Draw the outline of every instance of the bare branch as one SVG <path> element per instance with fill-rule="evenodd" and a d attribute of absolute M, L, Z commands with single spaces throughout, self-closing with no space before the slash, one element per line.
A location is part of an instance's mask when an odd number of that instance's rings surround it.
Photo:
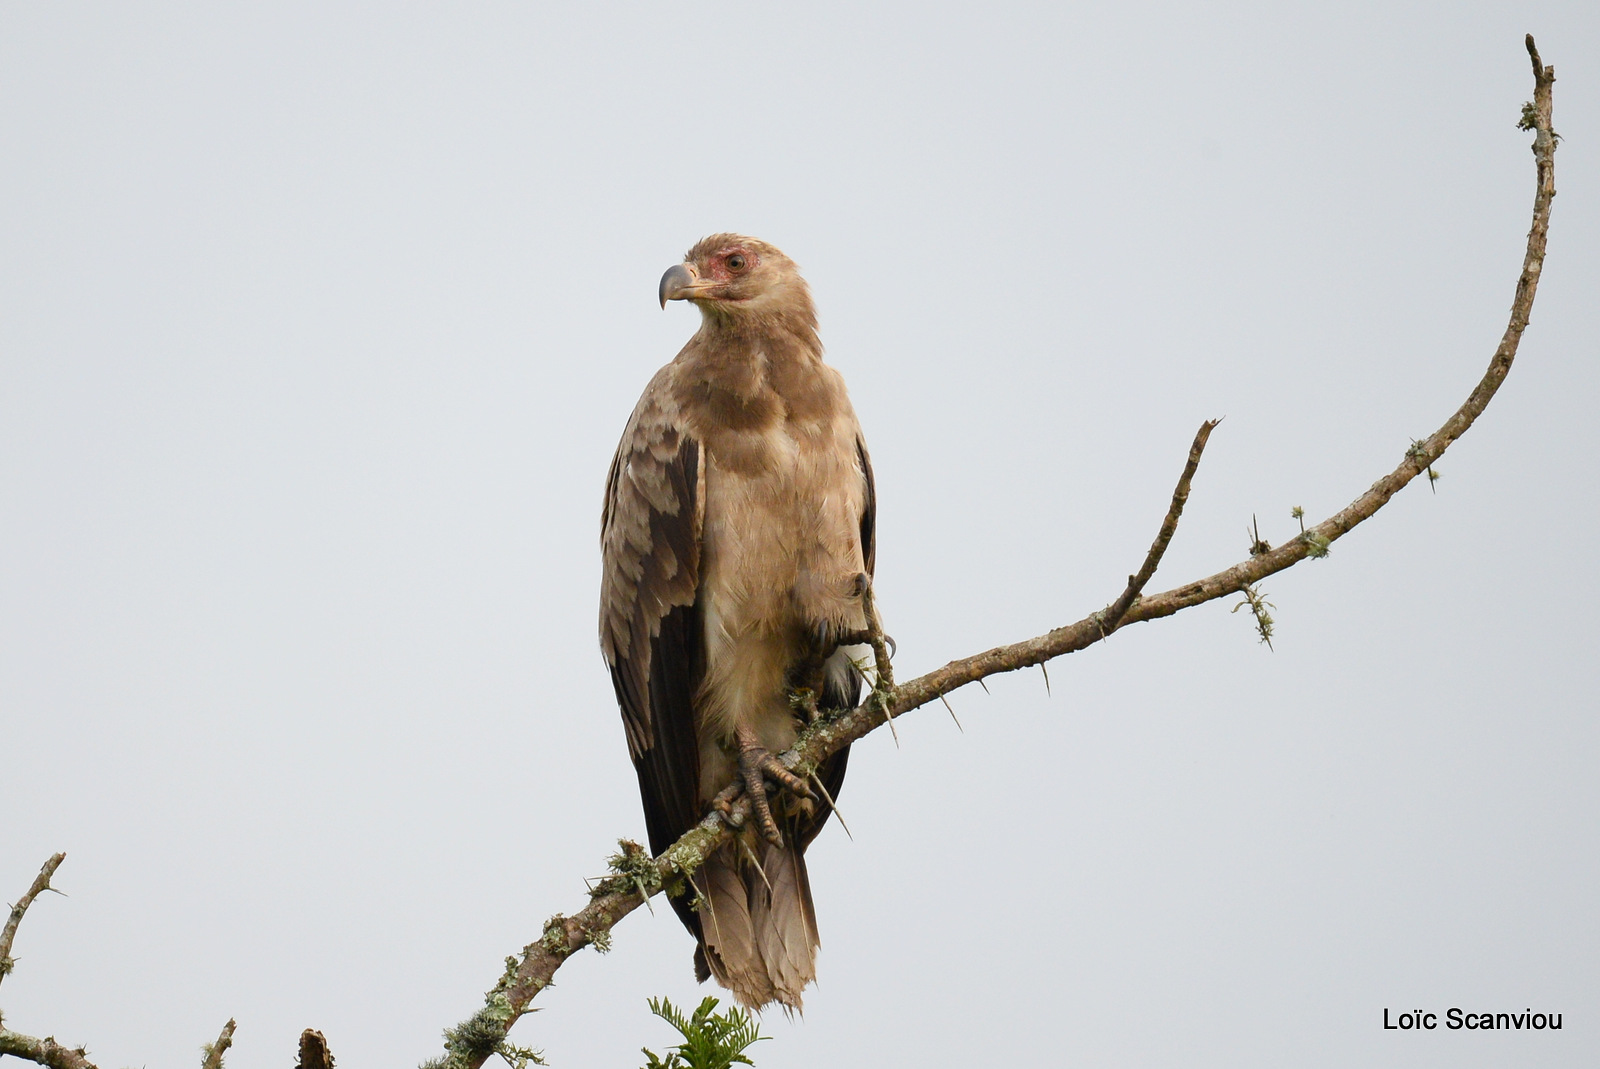
<path fill-rule="evenodd" d="M 1535 131 L 1534 152 L 1537 170 L 1536 196 L 1523 267 L 1518 280 L 1508 325 L 1484 375 L 1463 404 L 1428 438 L 1408 449 L 1399 466 L 1341 511 L 1282 546 L 1254 555 L 1222 572 L 1134 603 L 1116 626 L 1160 618 L 1233 593 L 1315 555 L 1374 514 L 1405 486 L 1433 463 L 1463 434 L 1486 408 L 1508 373 L 1529 320 L 1545 255 L 1551 206 L 1554 195 L 1553 162 L 1556 138 L 1551 127 L 1553 67 L 1541 67 L 1531 35 L 1526 42 L 1535 67 L 1536 99 L 1524 109 L 1523 125 Z M 898 688 L 892 711 L 897 716 L 965 684 L 999 672 L 1011 671 L 1083 649 L 1113 628 L 1094 615 L 1042 636 L 959 660 Z M 843 742 L 852 741 L 876 725 L 852 724 L 843 730 Z M 859 720 L 860 708 L 843 720 Z"/>
<path fill-rule="evenodd" d="M 98 1069 L 88 1058 L 86 1047 L 69 1048 L 61 1044 L 51 1035 L 41 1039 L 0 1027 L 0 1056 L 9 1055 L 34 1062 L 50 1069 Z M 14 963 L 9 953 L 22 918 L 34 899 L 46 890 L 55 890 L 50 885 L 50 880 L 65 858 L 65 853 L 57 853 L 46 862 L 26 893 L 12 908 L 9 918 L 0 936 L 0 977 L 11 970 Z M 222 1069 L 223 1054 L 231 1045 L 236 1023 L 230 1018 L 215 1043 L 204 1046 L 205 1056 L 201 1069 Z"/>
<path fill-rule="evenodd" d="M 1250 558 L 1207 577 L 1147 598 L 1140 594 L 1158 566 L 1176 528 L 1213 421 L 1200 427 L 1164 522 L 1140 570 L 1108 609 L 1034 638 L 962 658 L 904 684 L 894 685 L 887 673 L 887 649 L 875 641 L 880 680 L 872 695 L 853 711 L 814 722 L 780 760 L 799 775 L 811 776 L 825 759 L 882 724 L 986 676 L 1032 666 L 1086 648 L 1127 624 L 1157 619 L 1248 589 L 1260 580 L 1317 555 L 1375 513 L 1416 476 L 1426 471 L 1485 409 L 1509 371 L 1528 321 L 1545 254 L 1551 204 L 1554 196 L 1553 159 L 1557 138 L 1551 126 L 1552 68 L 1543 66 L 1530 35 L 1526 42 L 1535 73 L 1535 100 L 1524 107 L 1521 127 L 1533 131 L 1537 176 L 1533 220 L 1508 326 L 1483 377 L 1466 400 L 1435 433 L 1408 449 L 1399 465 L 1341 511 L 1273 550 L 1256 541 Z M 608 940 L 610 928 L 639 905 L 643 892 L 652 896 L 665 888 L 682 889 L 707 857 L 732 837 L 729 827 L 715 811 L 656 858 L 622 856 L 613 861 L 614 874 L 592 889 L 590 903 L 571 918 L 559 915 L 548 920 L 542 937 L 506 963 L 506 970 L 476 1015 L 446 1033 L 446 1056 L 425 1064 L 430 1069 L 476 1069 L 492 1054 L 504 1049 L 504 1037 L 567 958 L 587 944 Z"/>
<path fill-rule="evenodd" d="M 201 1069 L 223 1069 L 224 1055 L 232 1044 L 236 1023 L 234 1019 L 230 1018 L 221 1031 L 216 1041 L 203 1047 L 205 1055 Z"/>
<path fill-rule="evenodd" d="M 10 955 L 18 928 L 27 910 L 37 896 L 47 890 L 52 890 L 50 880 L 64 859 L 65 853 L 57 853 L 47 860 L 25 894 L 13 906 L 4 928 L 0 930 L 0 983 L 15 967 L 15 959 Z"/>
<path fill-rule="evenodd" d="M 87 1058 L 85 1047 L 69 1048 L 57 1042 L 54 1037 L 36 1038 L 0 1027 L 0 1054 L 29 1060 L 54 1069 L 97 1069 Z M 16 934 L 24 915 L 36 897 L 47 890 L 55 890 L 50 885 L 50 880 L 65 858 L 65 853 L 57 853 L 47 860 L 25 894 L 13 906 L 4 928 L 0 930 L 0 981 L 14 969 L 15 962 L 10 954 Z"/>
<path fill-rule="evenodd" d="M 1165 519 L 1138 573 L 1129 577 L 1128 586 L 1120 597 L 1104 612 L 1101 626 L 1107 635 L 1118 626 L 1156 570 L 1175 532 L 1190 491 L 1190 485 L 1212 430 L 1219 424 L 1221 420 L 1210 420 L 1202 424 L 1195 436 L 1183 471 L 1176 487 Z"/>
<path fill-rule="evenodd" d="M 85 1048 L 67 1048 L 51 1037 L 40 1039 L 0 1028 L 0 1055 L 8 1055 L 32 1061 L 49 1069 L 97 1069 L 87 1057 Z"/>

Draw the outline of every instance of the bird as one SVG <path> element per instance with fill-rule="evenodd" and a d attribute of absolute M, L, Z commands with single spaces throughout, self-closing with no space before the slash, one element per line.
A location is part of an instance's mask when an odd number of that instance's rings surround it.
<path fill-rule="evenodd" d="M 695 941 L 695 979 L 713 977 L 748 1008 L 802 1009 L 802 992 L 815 978 L 819 937 L 804 853 L 827 821 L 844 779 L 848 748 L 824 761 L 810 786 L 776 759 L 817 714 L 858 704 L 868 649 L 862 640 L 878 627 L 869 593 L 875 566 L 876 493 L 869 455 L 841 373 L 825 362 L 811 293 L 795 262 L 768 242 L 723 232 L 702 239 L 659 279 L 659 302 L 688 301 L 700 310 L 700 327 L 673 360 L 651 378 L 626 426 L 608 474 L 602 518 L 601 639 L 638 780 L 652 853 L 660 854 L 715 807 L 738 820 L 732 801 L 747 795 L 752 816 L 669 900 Z"/>

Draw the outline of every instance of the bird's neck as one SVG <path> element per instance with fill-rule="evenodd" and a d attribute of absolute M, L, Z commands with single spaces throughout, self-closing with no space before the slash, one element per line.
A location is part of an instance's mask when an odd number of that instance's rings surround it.
<path fill-rule="evenodd" d="M 764 359 L 771 362 L 798 363 L 821 362 L 823 352 L 814 313 L 808 309 L 761 314 L 744 311 L 729 313 L 709 309 L 705 312 L 697 340 L 703 351 L 720 359 L 734 362 Z"/>
<path fill-rule="evenodd" d="M 694 404 L 716 413 L 715 426 L 751 426 L 786 417 L 791 399 L 804 399 L 823 389 L 829 381 L 823 370 L 822 347 L 813 322 L 707 315 L 701 329 L 679 355 L 680 382 Z"/>

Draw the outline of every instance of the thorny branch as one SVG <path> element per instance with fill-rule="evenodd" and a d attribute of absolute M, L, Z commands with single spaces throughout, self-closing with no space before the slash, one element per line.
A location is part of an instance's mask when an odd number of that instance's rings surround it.
<path fill-rule="evenodd" d="M 36 897 L 47 890 L 52 890 L 50 880 L 65 858 L 65 853 L 57 853 L 47 860 L 27 891 L 13 906 L 4 928 L 0 930 L 0 983 L 12 971 L 15 965 L 11 952 L 16 934 L 24 915 Z"/>
<path fill-rule="evenodd" d="M 59 1043 L 52 1037 L 40 1039 L 0 1028 L 0 1055 L 10 1055 L 35 1062 L 51 1069 L 97 1069 L 88 1059 L 85 1048 L 69 1048 Z"/>
<path fill-rule="evenodd" d="M 9 1055 L 35 1062 L 53 1069 L 97 1069 L 88 1059 L 85 1047 L 69 1048 L 57 1042 L 54 1037 L 38 1038 L 8 1030 L 0 1021 L 0 1056 Z M 13 906 L 4 928 L 0 930 L 0 979 L 11 972 L 15 964 L 10 952 L 22 919 L 37 896 L 47 890 L 53 890 L 50 880 L 65 858 L 65 853 L 57 853 L 47 860 L 25 894 Z"/>
<path fill-rule="evenodd" d="M 902 685 L 895 685 L 889 661 L 890 650 L 867 588 L 869 635 L 877 670 L 872 693 L 855 709 L 814 722 L 781 760 L 801 776 L 811 776 L 825 759 L 884 723 L 989 675 L 1034 666 L 1088 647 L 1126 625 L 1164 617 L 1241 591 L 1254 609 L 1259 598 L 1252 585 L 1307 558 L 1325 555 L 1330 544 L 1373 515 L 1420 473 L 1436 479 L 1432 466 L 1485 409 L 1510 370 L 1529 318 L 1545 254 L 1554 185 L 1553 160 L 1558 137 L 1551 126 L 1553 68 L 1543 65 L 1531 34 L 1525 40 L 1535 76 L 1535 98 L 1524 106 L 1519 128 L 1533 131 L 1537 179 L 1532 225 L 1508 325 L 1484 375 L 1463 404 L 1428 438 L 1411 443 L 1400 464 L 1344 509 L 1274 550 L 1256 537 L 1249 558 L 1215 574 L 1147 598 L 1142 595 L 1174 535 L 1205 445 L 1217 421 L 1206 421 L 1197 433 L 1165 518 L 1142 566 L 1111 606 L 1046 634 L 960 659 Z M 567 958 L 586 945 L 608 947 L 611 927 L 661 890 L 682 891 L 687 877 L 732 836 L 726 820 L 714 811 L 660 856 L 652 859 L 639 845 L 625 841 L 611 863 L 612 874 L 591 890 L 591 902 L 575 915 L 551 917 L 540 939 L 506 960 L 504 972 L 477 1013 L 445 1034 L 445 1055 L 425 1064 L 426 1069 L 475 1069 L 497 1053 L 516 1069 L 540 1062 L 537 1053 L 508 1044 L 506 1035 Z M 0 1051 L 54 1069 L 96 1069 L 84 1050 L 14 1032 L 0 1024 Z M 45 864 L 0 931 L 0 979 L 13 969 L 11 948 L 23 915 L 65 858 L 57 853 Z M 332 1069 L 332 1058 L 322 1034 L 307 1030 L 301 1038 L 300 1069 Z M 220 1069 L 236 1025 L 230 1019 L 215 1043 L 206 1046 L 202 1069 Z M 1270 623 L 1261 625 L 1264 641 L 1270 634 Z"/>
<path fill-rule="evenodd" d="M 85 1046 L 70 1048 L 60 1043 L 51 1035 L 41 1039 L 6 1029 L 0 1020 L 0 1056 L 11 1055 L 53 1069 L 98 1069 L 89 1059 Z M 10 951 L 22 918 L 35 898 L 46 890 L 55 890 L 50 885 L 50 880 L 65 858 L 65 853 L 57 853 L 47 860 L 25 894 L 13 906 L 7 923 L 0 931 L 0 979 L 15 966 Z M 230 1018 L 214 1043 L 204 1046 L 205 1057 L 201 1069 L 222 1069 L 224 1054 L 231 1044 L 236 1025 Z"/>
<path fill-rule="evenodd" d="M 1136 575 L 1129 576 L 1128 585 L 1123 594 L 1102 615 L 1099 625 L 1106 634 L 1118 627 L 1156 570 L 1175 532 L 1190 491 L 1190 485 L 1211 432 L 1222 421 L 1210 420 L 1201 425 L 1193 441 L 1185 467 L 1174 491 L 1169 510 L 1140 570 Z"/>
<path fill-rule="evenodd" d="M 1254 544 L 1250 558 L 1214 574 L 1147 598 L 1140 596 L 1173 534 L 1213 421 L 1200 428 L 1166 518 L 1143 566 L 1112 606 L 1046 634 L 960 659 L 902 685 L 882 682 L 857 709 L 812 724 L 780 760 L 799 775 L 810 776 L 826 758 L 886 722 L 990 675 L 1030 667 L 1086 648 L 1124 626 L 1170 616 L 1182 610 L 1239 592 L 1254 592 L 1252 585 L 1309 557 L 1325 556 L 1327 547 L 1370 517 L 1419 474 L 1425 473 L 1485 409 L 1510 370 L 1530 314 L 1545 255 L 1551 205 L 1554 196 L 1553 161 L 1557 138 L 1550 123 L 1554 69 L 1543 65 L 1531 34 L 1525 40 L 1535 76 L 1535 99 L 1524 106 L 1520 128 L 1533 131 L 1537 178 L 1532 223 L 1508 325 L 1485 373 L 1464 403 L 1429 437 L 1411 445 L 1398 466 L 1342 510 L 1274 550 Z M 506 969 L 477 1014 L 445 1033 L 446 1055 L 425 1064 L 424 1069 L 476 1069 L 494 1053 L 505 1054 L 505 1035 L 568 957 L 589 943 L 609 944 L 609 929 L 647 898 L 666 888 L 678 888 L 732 833 L 715 812 L 653 860 L 636 844 L 626 842 L 613 861 L 613 875 L 592 890 L 590 903 L 573 916 L 552 916 L 539 940 L 525 947 L 521 957 L 506 958 Z M 873 643 L 881 666 L 887 662 L 880 641 Z"/>

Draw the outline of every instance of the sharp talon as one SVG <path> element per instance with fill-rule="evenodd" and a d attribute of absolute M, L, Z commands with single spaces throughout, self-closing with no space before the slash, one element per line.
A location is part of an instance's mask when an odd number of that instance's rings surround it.
<path fill-rule="evenodd" d="M 888 649 L 891 659 L 897 654 L 897 644 L 895 640 L 892 636 L 885 634 L 883 637 Z"/>
<path fill-rule="evenodd" d="M 732 828 L 739 829 L 744 825 L 745 819 L 743 815 L 733 804 L 743 790 L 743 784 L 737 781 L 725 788 L 714 797 L 711 804 L 713 809 L 721 815 L 726 823 Z"/>
<path fill-rule="evenodd" d="M 836 644 L 836 630 L 830 622 L 821 620 L 812 625 L 812 641 L 816 650 L 825 653 L 831 652 Z"/>
<path fill-rule="evenodd" d="M 768 797 L 769 781 L 781 791 L 786 791 L 802 800 L 814 800 L 816 796 L 807 783 L 784 766 L 773 754 L 760 744 L 753 732 L 742 729 L 738 732 L 738 757 L 739 779 L 718 795 L 719 800 L 725 795 L 736 796 L 741 790 L 749 798 L 756 823 L 765 839 L 775 846 L 782 846 L 784 841 Z"/>
<path fill-rule="evenodd" d="M 866 573 L 862 572 L 855 576 L 852 594 L 852 597 L 859 598 L 863 596 L 869 588 L 870 584 L 870 578 Z"/>

